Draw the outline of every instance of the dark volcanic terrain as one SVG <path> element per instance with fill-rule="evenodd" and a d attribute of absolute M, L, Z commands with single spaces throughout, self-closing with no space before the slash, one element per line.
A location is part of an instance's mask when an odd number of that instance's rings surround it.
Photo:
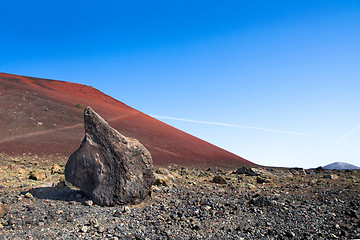
<path fill-rule="evenodd" d="M 14 158 L 2 155 L 5 163 L 0 173 L 0 239 L 356 239 L 360 238 L 360 174 L 359 170 L 287 169 L 241 169 L 236 172 L 217 168 L 201 169 L 173 166 L 156 170 L 156 183 L 153 187 L 151 196 L 139 205 L 129 206 L 101 207 L 93 204 L 91 200 L 76 188 L 67 185 L 63 180 L 64 159 L 57 159 L 62 164 L 53 166 L 50 161 L 37 161 L 26 156 Z"/>

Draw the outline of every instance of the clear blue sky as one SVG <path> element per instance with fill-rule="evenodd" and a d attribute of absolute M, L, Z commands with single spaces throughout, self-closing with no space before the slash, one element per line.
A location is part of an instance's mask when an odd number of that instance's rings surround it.
<path fill-rule="evenodd" d="M 119 100 L 147 114 L 259 164 L 278 166 L 316 167 L 337 161 L 344 161 L 360 166 L 360 0 L 291 1 L 185 1 L 118 1 L 20 1 L 14 0 L 1 2 L 0 27 L 0 72 L 75 82 L 90 85 Z"/>

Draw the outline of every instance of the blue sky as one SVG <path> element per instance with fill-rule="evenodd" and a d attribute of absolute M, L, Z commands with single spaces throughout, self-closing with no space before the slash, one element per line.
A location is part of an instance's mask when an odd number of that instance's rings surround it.
<path fill-rule="evenodd" d="M 128 3 L 117 1 L 14 1 L 1 2 L 0 29 L 0 72 L 75 82 L 90 85 L 119 100 L 145 113 L 156 117 L 160 120 L 259 164 L 278 166 L 316 167 L 337 161 L 344 161 L 360 166 L 360 1 L 315 1 L 132 1 Z"/>

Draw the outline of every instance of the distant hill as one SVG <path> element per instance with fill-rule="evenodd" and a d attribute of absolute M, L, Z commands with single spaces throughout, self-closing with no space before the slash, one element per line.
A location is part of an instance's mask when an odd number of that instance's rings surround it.
<path fill-rule="evenodd" d="M 344 169 L 360 169 L 360 167 L 355 166 L 351 164 L 344 162 L 335 162 L 333 163 L 325 166 L 322 168 L 327 169 L 333 170 L 335 169 L 339 170 Z"/>
<path fill-rule="evenodd" d="M 257 166 L 256 164 L 166 124 L 130 107 L 119 101 L 89 86 L 61 81 L 43 79 L 0 73 L 0 153 L 12 155 L 20 155 L 27 153 L 49 156 L 54 155 L 67 157 L 78 148 L 84 136 L 83 119 L 83 111 L 86 106 L 90 106 L 106 120 L 114 128 L 126 136 L 138 139 L 150 152 L 156 165 L 178 164 L 179 165 L 204 167 L 215 166 L 224 167 Z"/>

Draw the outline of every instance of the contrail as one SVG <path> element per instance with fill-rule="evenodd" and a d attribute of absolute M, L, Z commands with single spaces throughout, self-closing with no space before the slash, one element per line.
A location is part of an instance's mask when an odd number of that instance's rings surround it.
<path fill-rule="evenodd" d="M 360 124 L 357 125 L 346 133 L 342 138 L 338 139 L 339 140 L 335 143 L 338 144 L 339 144 L 348 140 L 351 135 L 360 130 Z"/>
<path fill-rule="evenodd" d="M 265 128 L 249 126 L 234 124 L 215 122 L 214 122 L 194 120 L 179 118 L 165 116 L 149 115 L 152 117 L 160 119 L 166 119 L 173 120 L 196 123 L 214 125 L 223 126 L 240 128 L 257 130 L 277 133 L 294 135 L 318 138 L 329 140 L 334 140 L 334 139 L 305 133 L 293 131 L 289 131 L 274 129 Z"/>

